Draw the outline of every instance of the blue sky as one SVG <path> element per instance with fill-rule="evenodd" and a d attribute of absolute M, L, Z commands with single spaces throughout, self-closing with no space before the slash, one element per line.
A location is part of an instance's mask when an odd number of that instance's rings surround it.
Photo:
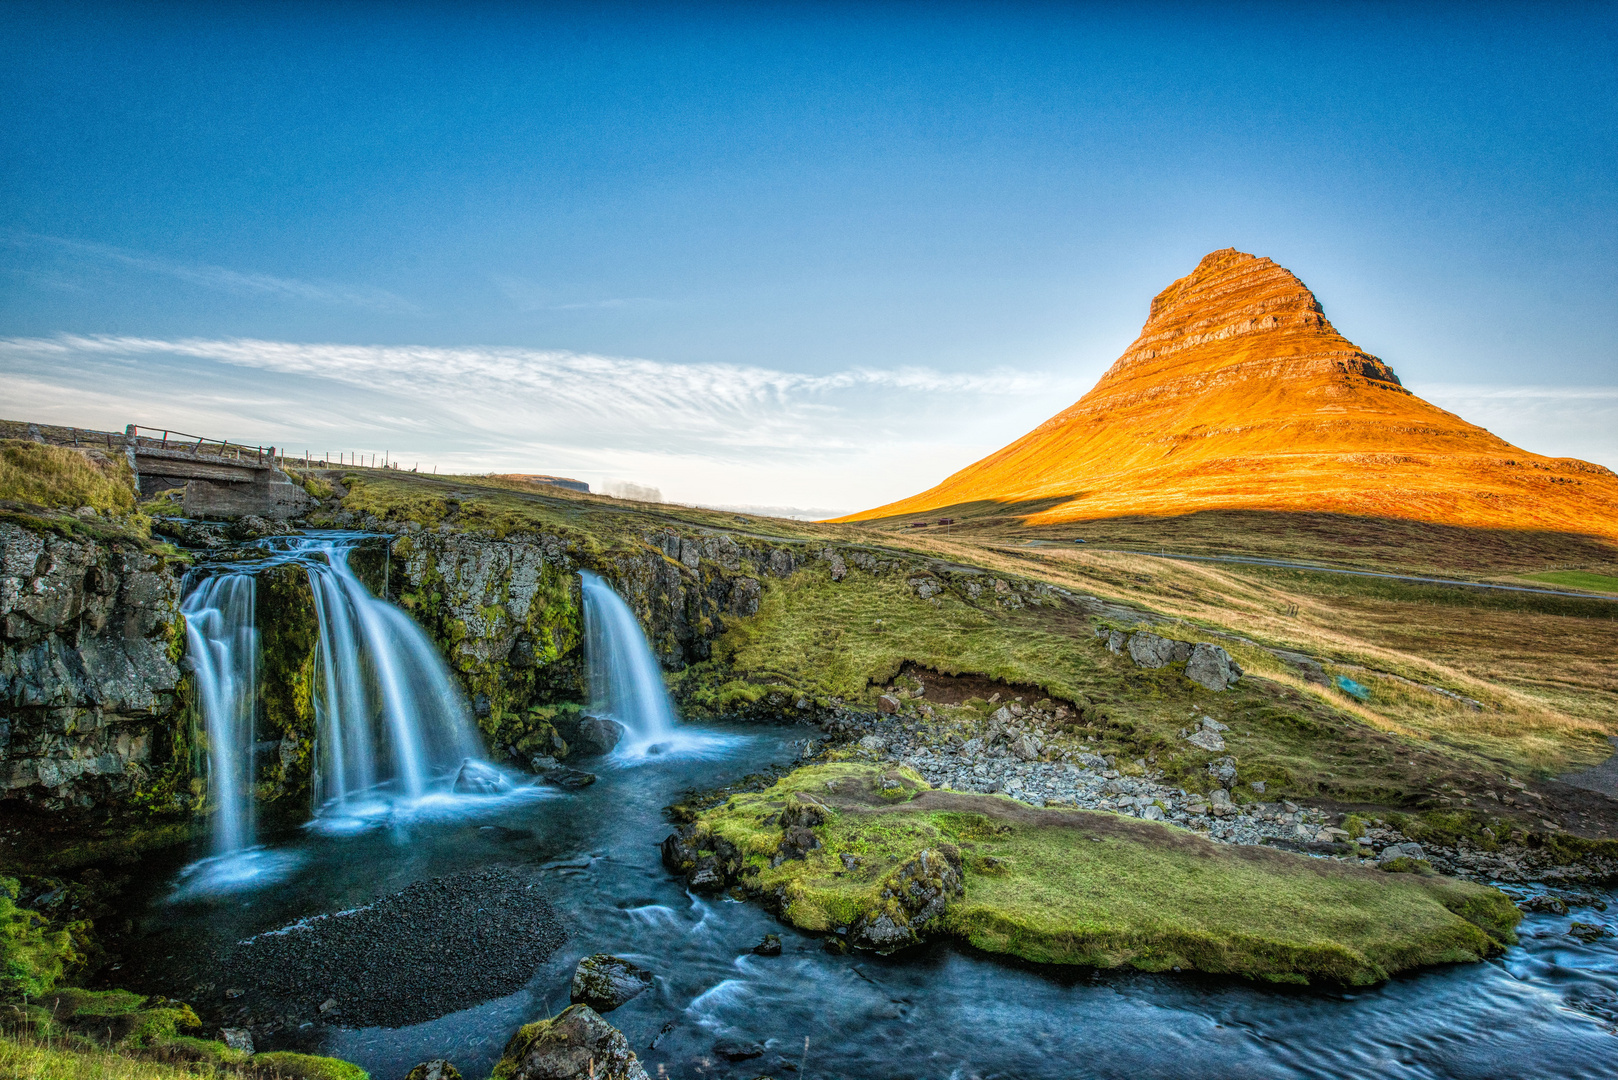
<path fill-rule="evenodd" d="M 1 412 L 92 425 L 144 422 L 316 450 L 384 451 L 447 468 L 546 470 L 650 484 L 681 501 L 851 509 L 911 493 L 1020 434 L 1083 393 L 1136 335 L 1152 295 L 1214 248 L 1233 246 L 1277 259 L 1311 285 L 1342 332 L 1390 362 L 1412 388 L 1532 450 L 1618 464 L 1617 20 L 1613 5 L 1353 5 L 862 5 L 218 4 L 0 5 L 0 380 Z"/>

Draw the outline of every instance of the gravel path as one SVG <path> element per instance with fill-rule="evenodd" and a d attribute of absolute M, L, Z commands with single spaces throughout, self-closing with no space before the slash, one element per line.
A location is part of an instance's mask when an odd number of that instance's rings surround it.
<path fill-rule="evenodd" d="M 316 917 L 242 942 L 224 960 L 225 985 L 244 992 L 234 1002 L 241 1021 L 274 1029 L 312 1020 L 352 1027 L 397 1027 L 424 1021 L 519 990 L 567 937 L 553 908 L 532 878 L 498 866 L 420 882 L 357 910 Z"/>

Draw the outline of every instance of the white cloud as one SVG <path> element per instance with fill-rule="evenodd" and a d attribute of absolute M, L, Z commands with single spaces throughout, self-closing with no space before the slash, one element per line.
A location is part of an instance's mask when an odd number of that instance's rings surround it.
<path fill-rule="evenodd" d="M 138 422 L 322 452 L 389 452 L 406 463 L 433 462 L 444 470 L 554 472 L 600 483 L 628 477 L 677 501 L 732 504 L 864 507 L 913 493 L 1010 440 L 1073 401 L 1084 388 L 1065 378 L 1006 370 L 957 375 L 921 368 L 861 368 L 816 375 L 739 365 L 683 364 L 542 350 L 310 344 L 244 339 L 218 340 L 64 336 L 55 338 L 0 340 L 0 382 L 15 414 L 95 427 Z"/>

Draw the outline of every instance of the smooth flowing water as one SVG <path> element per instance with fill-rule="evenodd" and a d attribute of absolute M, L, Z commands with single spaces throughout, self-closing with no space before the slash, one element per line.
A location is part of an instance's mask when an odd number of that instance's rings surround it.
<path fill-rule="evenodd" d="M 784 927 L 754 905 L 690 895 L 661 865 L 657 845 L 669 830 L 660 811 L 688 788 L 726 781 L 791 757 L 804 729 L 719 725 L 703 729 L 715 744 L 702 754 L 671 754 L 628 769 L 599 758 L 600 780 L 582 791 L 531 799 L 465 800 L 456 812 L 341 837 L 304 830 L 277 841 L 301 861 L 301 872 L 279 885 L 226 899 L 176 904 L 155 893 L 140 915 L 127 971 L 142 988 L 209 1003 L 225 988 L 206 961 L 213 949 L 318 913 L 353 908 L 420 880 L 484 866 L 537 867 L 571 938 L 521 992 L 399 1030 L 308 1027 L 287 1042 L 356 1060 L 379 1080 L 397 1080 L 419 1061 L 447 1055 L 470 1077 L 485 1076 L 516 1026 L 565 1006 L 573 966 L 598 950 L 624 956 L 656 972 L 655 988 L 609 1015 L 655 1076 L 752 1078 L 968 1078 L 1405 1077 L 1612 1077 L 1618 1057 L 1618 948 L 1611 939 L 1587 944 L 1565 935 L 1570 919 L 1611 920 L 1585 908 L 1564 917 L 1529 915 L 1520 944 L 1495 961 L 1440 968 L 1354 992 L 1274 989 L 1222 977 L 1035 968 L 943 943 L 884 957 L 827 954 L 817 938 Z M 768 1048 L 762 1058 L 730 1064 L 712 1052 L 722 1036 L 756 1040 Z M 783 935 L 785 955 L 765 959 L 749 951 L 768 931 Z"/>

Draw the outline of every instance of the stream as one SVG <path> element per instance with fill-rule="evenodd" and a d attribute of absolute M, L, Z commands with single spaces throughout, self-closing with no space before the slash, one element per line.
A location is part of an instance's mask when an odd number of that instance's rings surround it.
<path fill-rule="evenodd" d="M 313 1024 L 275 1036 L 273 1046 L 327 1053 L 359 1063 L 377 1080 L 399 1080 L 419 1061 L 446 1056 L 470 1078 L 486 1076 L 517 1026 L 565 1007 L 572 970 L 581 957 L 600 951 L 620 955 L 656 973 L 654 988 L 609 1014 L 653 1076 L 968 1080 L 972 1078 L 1183 1077 L 1610 1077 L 1618 1074 L 1618 950 L 1612 937 L 1586 945 L 1565 934 L 1572 919 L 1610 923 L 1618 911 L 1527 916 L 1518 946 L 1493 961 L 1433 970 L 1355 991 L 1275 989 L 1229 978 L 1071 969 L 1043 970 L 942 942 L 890 956 L 828 954 L 818 938 L 785 928 L 755 905 L 692 896 L 660 863 L 658 844 L 670 830 L 661 811 L 687 790 L 722 784 L 792 757 L 807 728 L 685 724 L 688 748 L 622 765 L 609 758 L 582 763 L 600 779 L 575 792 L 524 792 L 488 799 L 440 799 L 414 814 L 397 813 L 275 834 L 243 858 L 254 869 L 222 893 L 190 889 L 184 868 L 208 853 L 205 845 L 152 858 L 134 875 L 145 884 L 125 895 L 135 929 L 126 939 L 122 984 L 211 1004 L 197 989 L 217 982 L 205 959 L 231 943 L 323 913 L 355 908 L 423 880 L 494 866 L 536 872 L 569 937 L 521 990 L 423 1023 L 392 1029 Z M 718 1039 L 760 1044 L 761 1056 L 731 1062 L 713 1052 Z M 766 958 L 750 952 L 767 932 L 782 935 L 784 954 Z"/>

